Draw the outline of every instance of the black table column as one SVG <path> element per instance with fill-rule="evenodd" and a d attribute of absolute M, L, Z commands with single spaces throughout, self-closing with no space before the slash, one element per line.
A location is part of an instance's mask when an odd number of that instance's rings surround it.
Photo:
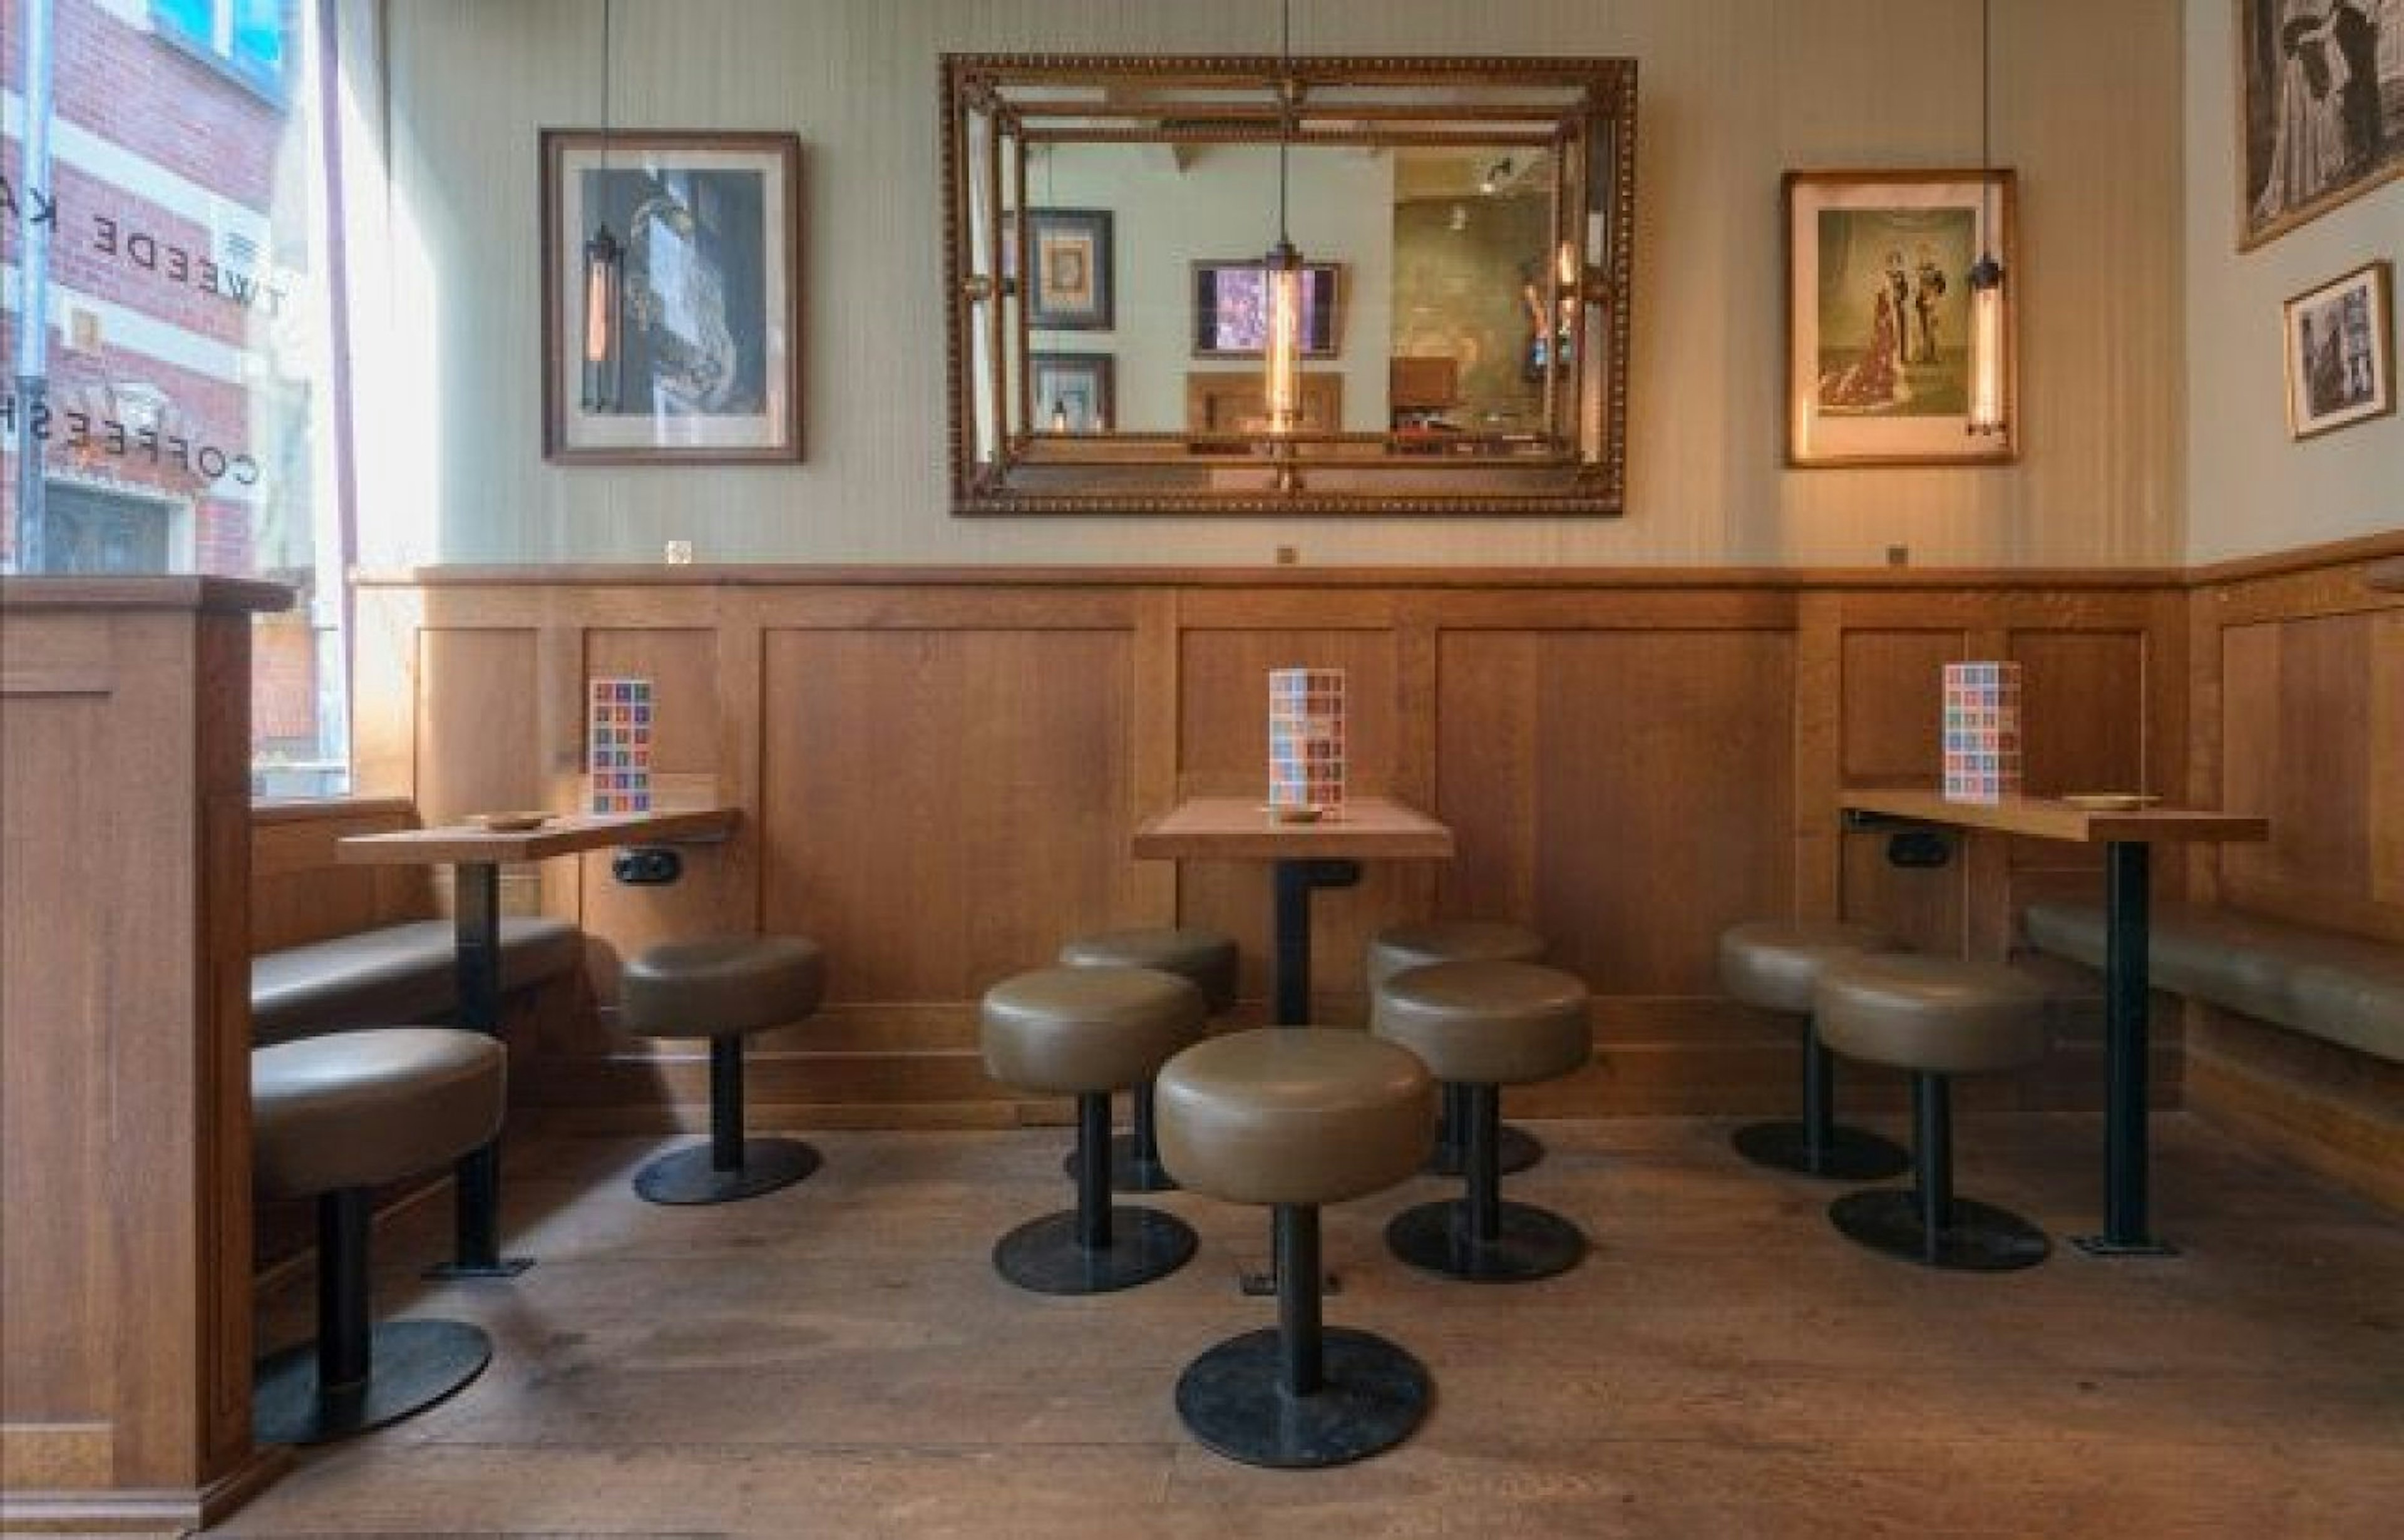
<path fill-rule="evenodd" d="M 497 1037 L 500 1031 L 501 966 L 499 930 L 499 872 L 497 862 L 459 862 L 454 869 L 454 942 L 456 960 L 457 1021 L 462 1028 Z M 533 1258 L 502 1258 L 498 1247 L 499 1140 L 462 1155 L 455 1168 L 454 1259 L 428 1269 L 426 1276 L 438 1279 L 511 1277 L 532 1267 Z"/>
<path fill-rule="evenodd" d="M 2106 905 L 2105 1009 L 2106 1040 L 2104 1227 L 2102 1235 L 2072 1238 L 2074 1245 L 2093 1255 L 2174 1255 L 2176 1249 L 2152 1237 L 2148 1223 L 2149 846 L 2138 841 L 2112 841 L 2105 844 Z"/>

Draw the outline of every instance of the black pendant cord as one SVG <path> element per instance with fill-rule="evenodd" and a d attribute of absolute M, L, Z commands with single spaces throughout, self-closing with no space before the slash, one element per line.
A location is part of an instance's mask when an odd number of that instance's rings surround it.
<path fill-rule="evenodd" d="M 615 0 L 603 0 L 602 67 L 600 168 L 603 186 L 606 191 L 610 134 L 611 39 L 611 23 Z"/>
<path fill-rule="evenodd" d="M 1981 0 L 1981 125 L 1980 147 L 1981 193 L 1981 247 L 1983 255 L 1992 243 L 1992 169 L 1991 136 L 1992 116 L 1992 0 Z"/>
<path fill-rule="evenodd" d="M 1280 72 L 1278 85 L 1279 105 L 1279 248 L 1283 250 L 1291 247 L 1288 227 L 1288 154 L 1293 128 L 1294 90 L 1292 76 L 1291 0 L 1281 0 Z"/>

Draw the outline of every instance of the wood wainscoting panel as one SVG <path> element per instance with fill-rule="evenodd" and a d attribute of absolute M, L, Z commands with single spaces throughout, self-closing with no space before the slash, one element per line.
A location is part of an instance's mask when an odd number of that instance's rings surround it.
<path fill-rule="evenodd" d="M 2209 847 L 2196 855 L 2206 894 L 2233 908 L 2404 946 L 2404 594 L 2379 589 L 2367 579 L 2404 546 L 2404 535 L 2335 549 L 2327 560 L 2238 566 L 2200 584 L 2190 604 L 2190 773 L 2201 799 L 2269 818 L 2268 842 Z M 2200 1115 L 2257 1141 L 2279 1155 L 2394 1205 L 2404 1201 L 2404 1070 L 2339 1046 L 2210 1008 L 2189 1005 L 2190 1105 Z"/>
<path fill-rule="evenodd" d="M 418 632 L 415 663 L 416 707 L 412 773 L 415 803 L 422 819 L 429 827 L 456 821 L 473 812 L 545 806 L 547 778 L 538 725 L 545 707 L 537 667 L 538 632 L 532 628 L 429 627 Z"/>
<path fill-rule="evenodd" d="M 1842 769 L 1845 786 L 1925 786 L 1938 782 L 1942 771 L 1941 723 L 1944 665 L 1966 658 L 1967 640 L 1959 627 L 1922 631 L 1861 627 L 1844 630 L 1841 640 Z"/>

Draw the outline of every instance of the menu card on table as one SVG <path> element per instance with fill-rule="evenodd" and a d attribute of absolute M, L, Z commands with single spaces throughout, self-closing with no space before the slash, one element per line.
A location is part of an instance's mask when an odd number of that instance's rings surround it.
<path fill-rule="evenodd" d="M 651 810 L 650 765 L 653 714 L 652 681 L 643 678 L 594 678 L 589 684 L 587 763 L 590 782 L 589 811 L 601 814 L 644 812 Z"/>

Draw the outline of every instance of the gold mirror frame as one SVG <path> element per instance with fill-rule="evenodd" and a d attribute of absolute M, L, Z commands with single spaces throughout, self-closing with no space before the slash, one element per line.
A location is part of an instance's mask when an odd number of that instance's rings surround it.
<path fill-rule="evenodd" d="M 1623 511 L 1634 203 L 1636 62 L 1626 59 L 1075 56 L 944 55 L 942 101 L 951 492 L 955 514 L 1616 514 Z M 1176 166 L 1217 146 L 1443 152 L 1504 148 L 1542 173 L 1551 233 L 1537 261 L 1519 265 L 1531 334 L 1521 377 L 1533 385 L 1532 427 L 1412 433 L 1397 423 L 1390 385 L 1431 359 L 1393 354 L 1390 293 L 1388 429 L 1373 432 L 1311 420 L 1282 434 L 1240 417 L 1232 429 L 1067 431 L 1033 420 L 1032 358 L 1068 347 L 1108 358 L 1113 341 L 1142 323 L 1121 305 L 1111 329 L 1110 208 L 1033 209 L 1035 216 L 1084 217 L 1078 238 L 1103 260 L 1097 307 L 1106 326 L 1042 342 L 1031 328 L 1020 275 L 1032 272 L 1028 160 L 1075 147 L 1154 146 Z M 1266 206 L 1232 245 L 1266 248 L 1279 211 Z M 1182 253 L 1181 268 L 1231 256 L 1216 250 Z M 1345 263 L 1346 252 L 1308 250 L 1306 259 Z M 1227 370 L 1207 379 L 1237 386 L 1242 375 Z M 1346 292 L 1337 302 L 1358 314 L 1362 296 Z M 1202 374 L 1181 382 L 1190 402 Z"/>

